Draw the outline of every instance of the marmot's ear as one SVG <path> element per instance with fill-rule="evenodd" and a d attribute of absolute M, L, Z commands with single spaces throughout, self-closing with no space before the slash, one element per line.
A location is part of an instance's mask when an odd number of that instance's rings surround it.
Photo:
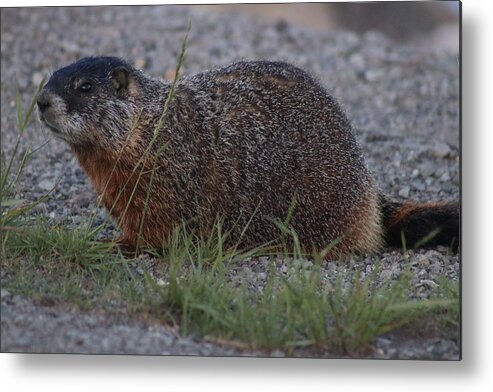
<path fill-rule="evenodd" d="M 117 67 L 112 71 L 111 80 L 113 86 L 117 92 L 117 93 L 121 93 L 125 91 L 128 88 L 130 77 L 128 69 L 122 66 L 118 66 L 120 67 Z"/>

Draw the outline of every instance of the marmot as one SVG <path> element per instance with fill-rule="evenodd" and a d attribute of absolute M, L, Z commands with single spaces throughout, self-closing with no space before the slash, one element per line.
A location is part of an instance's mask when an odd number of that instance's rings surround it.
<path fill-rule="evenodd" d="M 141 244 L 148 247 L 161 248 L 176 226 L 186 222 L 201 232 L 210 229 L 219 216 L 233 243 L 240 239 L 244 246 L 255 246 L 279 239 L 280 231 L 274 220 L 284 221 L 294 201 L 289 222 L 305 250 L 322 249 L 337 242 L 332 254 L 377 253 L 385 244 L 401 246 L 401 231 L 409 247 L 434 230 L 439 231 L 427 244 L 457 245 L 459 237 L 459 204 L 446 202 L 416 203 L 393 203 L 379 191 L 367 167 L 352 132 L 350 123 L 337 103 L 318 82 L 301 69 L 283 62 L 247 61 L 181 78 L 170 96 L 171 82 L 151 78 L 125 61 L 112 57 L 88 57 L 56 71 L 42 90 L 37 101 L 42 122 L 57 136 L 67 141 L 90 179 L 106 208 L 117 221 L 123 232 L 121 242 L 131 247 Z"/>

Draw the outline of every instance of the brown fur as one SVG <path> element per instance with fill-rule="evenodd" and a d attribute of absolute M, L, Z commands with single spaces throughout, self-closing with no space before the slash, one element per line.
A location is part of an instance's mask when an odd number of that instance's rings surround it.
<path fill-rule="evenodd" d="M 256 246 L 266 242 L 279 240 L 280 232 L 273 221 L 284 221 L 292 201 L 296 205 L 289 224 L 295 230 L 304 249 L 308 251 L 324 248 L 336 240 L 338 244 L 331 254 L 338 255 L 356 252 L 378 252 L 389 238 L 394 238 L 402 228 L 413 237 L 413 223 L 452 223 L 451 234 L 456 232 L 455 221 L 446 221 L 455 210 L 441 204 L 401 205 L 383 199 L 365 165 L 348 120 L 333 98 L 313 79 L 303 71 L 285 63 L 245 62 L 183 78 L 178 83 L 167 112 L 163 115 L 163 107 L 170 90 L 170 83 L 150 78 L 117 58 L 85 58 L 56 72 L 42 91 L 38 102 L 44 122 L 59 136 L 67 140 L 98 193 L 104 206 L 117 221 L 123 232 L 122 242 L 134 249 L 138 244 L 158 248 L 163 245 L 174 227 L 185 222 L 198 233 L 207 235 L 217 218 L 224 220 L 224 230 L 230 231 L 230 242 L 236 243 L 249 223 L 241 241 L 244 246 Z M 69 89 L 73 74 L 81 80 L 98 81 L 88 92 Z M 151 187 L 150 181 L 153 169 L 155 176 Z M 149 202 L 146 206 L 149 186 Z"/>
<path fill-rule="evenodd" d="M 459 207 L 458 203 L 440 201 L 436 202 L 418 203 L 397 203 L 384 200 L 382 208 L 383 216 L 383 222 L 385 229 L 385 235 L 387 244 L 397 246 L 403 246 L 403 239 L 407 246 L 413 246 L 417 243 L 422 242 L 425 238 L 429 239 L 422 245 L 429 246 L 433 246 L 439 244 L 450 245 L 455 252 L 459 247 L 459 230 L 460 224 Z"/>
<path fill-rule="evenodd" d="M 407 219 L 412 215 L 420 211 L 433 210 L 439 209 L 447 205 L 447 202 L 440 201 L 436 202 L 419 203 L 412 202 L 403 205 L 394 212 L 391 216 L 387 224 L 389 229 L 397 226 Z"/>

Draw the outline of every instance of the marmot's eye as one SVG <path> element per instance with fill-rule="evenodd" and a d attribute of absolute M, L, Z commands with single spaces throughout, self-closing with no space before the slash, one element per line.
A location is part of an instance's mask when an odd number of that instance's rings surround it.
<path fill-rule="evenodd" d="M 91 83 L 87 82 L 83 83 L 79 88 L 79 91 L 84 92 L 88 92 L 90 91 L 92 87 Z"/>

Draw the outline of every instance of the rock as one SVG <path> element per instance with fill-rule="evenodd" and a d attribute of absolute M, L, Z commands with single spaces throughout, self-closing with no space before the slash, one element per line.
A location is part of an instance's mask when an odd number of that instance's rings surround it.
<path fill-rule="evenodd" d="M 408 198 L 410 193 L 410 186 L 405 186 L 401 188 L 398 194 L 402 197 L 404 198 Z"/>
<path fill-rule="evenodd" d="M 426 186 L 424 182 L 423 181 L 415 180 L 411 182 L 411 186 L 415 189 L 422 192 L 426 190 Z"/>
<path fill-rule="evenodd" d="M 349 57 L 349 61 L 355 68 L 356 69 L 361 71 L 365 69 L 366 65 L 366 63 L 363 56 L 359 53 L 354 53 Z"/>
<path fill-rule="evenodd" d="M 381 337 L 377 337 L 375 340 L 375 344 L 381 347 L 387 348 L 391 346 L 392 342 L 392 340 L 387 338 Z"/>
<path fill-rule="evenodd" d="M 426 187 L 427 186 L 429 186 L 433 184 L 434 183 L 434 179 L 430 177 L 427 177 L 425 180 Z"/>
<path fill-rule="evenodd" d="M 430 270 L 433 274 L 437 274 L 441 273 L 443 268 L 442 264 L 438 261 L 437 261 L 433 263 L 432 264 Z"/>
<path fill-rule="evenodd" d="M 421 174 L 422 178 L 431 177 L 429 176 L 433 175 L 436 169 L 436 166 L 431 162 L 427 160 L 428 161 L 426 161 L 419 165 L 419 170 Z"/>
<path fill-rule="evenodd" d="M 278 358 L 282 358 L 286 356 L 284 352 L 280 350 L 276 349 L 271 352 L 271 357 Z"/>
<path fill-rule="evenodd" d="M 382 72 L 378 70 L 374 69 L 370 69 L 366 71 L 364 75 L 365 75 L 365 79 L 370 82 L 375 82 L 380 78 L 382 77 Z"/>
<path fill-rule="evenodd" d="M 451 153 L 451 149 L 450 148 L 447 144 L 443 143 L 435 143 L 431 148 L 431 152 L 435 157 L 440 158 L 445 158 Z"/>
<path fill-rule="evenodd" d="M 146 65 L 146 59 L 144 58 L 139 58 L 137 59 L 136 59 L 134 64 L 136 68 L 140 69 L 144 69 Z"/>
<path fill-rule="evenodd" d="M 424 279 L 420 281 L 420 285 L 428 286 L 429 287 L 433 289 L 438 287 L 439 285 L 435 282 L 431 280 L 425 279 Z"/>
<path fill-rule="evenodd" d="M 35 87 L 39 86 L 43 80 L 43 74 L 40 72 L 34 72 L 32 76 L 32 82 Z"/>
<path fill-rule="evenodd" d="M 449 173 L 447 172 L 446 172 L 440 177 L 440 181 L 445 182 L 451 181 L 450 180 L 451 178 Z"/>
<path fill-rule="evenodd" d="M 54 187 L 55 185 L 55 181 L 47 179 L 44 179 L 38 183 L 38 188 L 39 188 L 44 191 L 51 191 Z"/>
<path fill-rule="evenodd" d="M 60 46 L 65 52 L 70 53 L 77 53 L 80 49 L 78 45 L 74 42 L 68 41 L 69 40 L 64 40 L 59 43 Z"/>
<path fill-rule="evenodd" d="M 384 281 L 389 280 L 392 276 L 392 271 L 388 269 L 387 269 L 380 271 L 380 279 Z"/>

